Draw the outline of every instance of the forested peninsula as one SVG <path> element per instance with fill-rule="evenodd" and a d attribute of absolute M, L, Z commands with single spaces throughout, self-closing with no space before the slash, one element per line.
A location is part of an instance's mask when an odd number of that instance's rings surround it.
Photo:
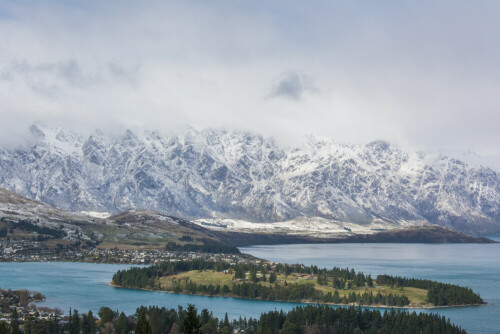
<path fill-rule="evenodd" d="M 469 288 L 428 280 L 407 278 L 384 275 L 380 275 L 375 279 L 353 269 L 335 267 L 331 269 L 321 268 L 314 266 L 294 265 L 278 263 L 273 264 L 266 262 L 258 264 L 250 263 L 230 264 L 226 262 L 219 262 L 200 260 L 168 262 L 148 267 L 135 267 L 115 273 L 111 283 L 117 287 L 173 292 L 177 293 L 235 297 L 253 299 L 351 305 L 381 307 L 400 307 L 423 308 L 470 305 L 479 305 L 484 303 L 481 297 Z"/>

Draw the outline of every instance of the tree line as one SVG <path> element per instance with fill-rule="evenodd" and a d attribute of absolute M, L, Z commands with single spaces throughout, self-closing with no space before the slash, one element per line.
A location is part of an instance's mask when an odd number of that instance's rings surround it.
<path fill-rule="evenodd" d="M 397 276 L 379 275 L 377 278 L 377 284 L 394 286 L 399 287 L 413 287 L 428 290 L 426 301 L 436 306 L 459 305 L 481 304 L 484 303 L 480 295 L 475 293 L 469 288 L 451 284 L 438 282 L 430 280 L 421 279 L 405 278 Z"/>
<path fill-rule="evenodd" d="M 362 309 L 358 307 L 340 308 L 334 308 L 323 305 L 297 306 L 287 313 L 277 310 L 264 313 L 258 318 L 241 318 L 230 321 L 226 312 L 224 319 L 217 319 L 209 309 L 203 309 L 199 313 L 195 306 L 189 304 L 186 309 L 180 306 L 176 309 L 154 306 L 142 306 L 137 309 L 134 315 L 126 316 L 123 312 L 113 311 L 107 307 L 102 307 L 98 313 L 99 318 L 95 318 L 91 311 L 81 314 L 76 310 L 70 311 L 69 315 L 61 319 L 56 317 L 49 319 L 28 319 L 24 324 L 24 333 L 33 334 L 85 334 L 108 333 L 126 334 L 132 331 L 137 334 L 156 334 L 165 333 L 178 334 L 182 333 L 193 334 L 227 334 L 239 331 L 250 334 L 284 333 L 288 334 L 315 333 L 342 333 L 353 334 L 364 333 L 368 334 L 387 333 L 429 334 L 434 333 L 463 334 L 467 332 L 454 324 L 447 319 L 436 314 L 419 313 L 395 310 L 381 312 L 377 310 Z M 0 322 L 0 333 L 13 334 L 21 333 L 19 323 L 12 323 Z"/>
<path fill-rule="evenodd" d="M 355 294 L 355 301 L 350 301 L 348 295 L 344 298 L 331 293 L 325 294 L 316 289 L 304 288 L 308 284 L 300 284 L 300 288 L 292 284 L 288 287 L 282 284 L 277 284 L 277 273 L 287 276 L 293 273 L 309 275 L 316 275 L 316 282 L 321 285 L 329 285 L 339 290 L 357 288 L 370 287 L 374 284 L 395 287 L 413 287 L 427 290 L 426 301 L 436 306 L 478 304 L 483 303 L 481 297 L 469 288 L 422 279 L 404 278 L 396 276 L 379 275 L 375 281 L 368 275 L 346 268 L 321 269 L 316 266 L 306 266 L 298 264 L 277 264 L 273 267 L 268 263 L 241 263 L 231 266 L 226 262 L 217 262 L 199 259 L 191 261 L 170 262 L 144 268 L 133 267 L 127 270 L 118 271 L 113 277 L 113 283 L 119 286 L 130 288 L 151 289 L 159 289 L 157 278 L 194 270 L 209 270 L 222 271 L 227 270 L 234 275 L 235 280 L 247 280 L 253 284 L 233 284 L 226 293 L 243 298 L 296 301 L 305 299 L 321 302 L 341 304 L 356 303 L 360 305 L 374 305 L 405 306 L 410 303 L 406 296 L 390 294 L 386 295 L 363 293 Z M 224 287 L 205 285 L 198 285 L 192 282 L 179 282 L 174 284 L 174 292 L 200 293 L 213 295 L 220 293 Z M 257 283 L 268 282 L 275 285 L 267 286 Z M 305 295 L 304 291 L 312 291 Z M 294 298 L 306 295 L 306 297 Z"/>
<path fill-rule="evenodd" d="M 156 288 L 156 278 L 173 275 L 183 272 L 194 270 L 212 270 L 221 271 L 229 269 L 230 265 L 226 262 L 206 261 L 202 259 L 194 259 L 191 261 L 186 261 L 164 262 L 157 265 L 146 267 L 135 267 L 125 270 L 120 270 L 114 274 L 112 280 L 113 284 L 123 287 L 145 289 L 152 289 Z"/>
<path fill-rule="evenodd" d="M 254 299 L 288 301 L 308 301 L 339 304 L 354 304 L 368 306 L 395 306 L 402 307 L 410 304 L 410 300 L 404 295 L 394 295 L 391 293 L 383 295 L 379 292 L 376 294 L 366 292 L 362 293 L 358 293 L 352 292 L 341 297 L 337 289 L 333 294 L 329 292 L 325 294 L 321 291 L 316 289 L 312 283 L 299 284 L 295 283 L 291 284 L 286 283 L 282 285 L 277 284 L 267 286 L 250 282 L 245 282 L 231 285 L 197 284 L 187 278 L 174 281 L 172 291 L 176 293 L 198 294 L 209 295 L 219 295 Z"/>
<path fill-rule="evenodd" d="M 244 332 L 257 334 L 270 333 L 368 333 L 457 333 L 466 333 L 464 330 L 452 324 L 443 317 L 435 314 L 431 314 L 390 310 L 382 313 L 378 310 L 370 310 L 353 307 L 347 308 L 334 308 L 323 305 L 310 306 L 296 307 L 286 314 L 282 311 L 274 311 L 262 314 L 258 322 Z"/>

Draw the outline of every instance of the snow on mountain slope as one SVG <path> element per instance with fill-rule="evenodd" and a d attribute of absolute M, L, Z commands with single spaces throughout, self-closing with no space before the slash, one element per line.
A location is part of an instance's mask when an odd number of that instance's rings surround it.
<path fill-rule="evenodd" d="M 404 228 L 430 226 L 431 224 L 423 221 L 401 222 L 397 226 L 383 221 L 374 221 L 369 224 L 362 224 L 342 222 L 319 217 L 298 217 L 290 220 L 279 222 L 262 223 L 233 219 L 217 219 L 210 218 L 198 219 L 192 222 L 203 227 L 217 231 L 232 232 L 257 233 L 268 233 L 307 236 L 319 238 L 334 238 L 353 235 L 354 234 L 373 234 L 382 231 Z"/>
<path fill-rule="evenodd" d="M 57 209 L 51 206 L 35 200 L 30 200 L 15 193 L 7 190 L 0 187 L 0 215 L 2 220 L 4 219 L 9 221 L 30 220 L 36 222 L 41 225 L 55 228 L 59 228 L 62 223 L 67 223 L 75 225 L 82 224 L 93 224 L 99 221 L 85 214 L 68 212 L 66 211 Z"/>
<path fill-rule="evenodd" d="M 156 132 L 127 130 L 122 136 L 110 136 L 97 131 L 86 139 L 63 129 L 34 125 L 31 129 L 37 140 L 31 148 L 12 150 L 0 150 L 0 185 L 30 198 L 37 199 L 55 206 L 74 211 L 117 212 L 133 208 L 153 210 L 187 218 L 237 219 L 254 222 L 279 222 L 304 217 L 317 217 L 339 222 L 366 225 L 381 223 L 387 226 L 425 221 L 477 234 L 500 232 L 500 175 L 487 168 L 471 166 L 443 155 L 401 151 L 398 147 L 379 141 L 363 145 L 340 144 L 325 138 L 309 137 L 303 145 L 293 148 L 281 148 L 272 139 L 237 131 L 187 129 L 178 135 L 165 137 Z"/>
<path fill-rule="evenodd" d="M 442 149 L 437 151 L 437 152 L 445 155 L 451 157 L 455 158 L 473 166 L 484 166 L 492 169 L 498 173 L 500 172 L 500 154 L 485 154 L 481 155 L 471 150 L 462 150 Z"/>

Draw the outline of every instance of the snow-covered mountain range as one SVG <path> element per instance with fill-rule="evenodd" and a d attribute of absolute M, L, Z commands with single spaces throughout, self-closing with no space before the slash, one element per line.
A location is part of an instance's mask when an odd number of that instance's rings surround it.
<path fill-rule="evenodd" d="M 166 137 L 151 131 L 127 131 L 117 137 L 97 131 L 87 138 L 63 129 L 35 125 L 30 128 L 36 140 L 32 146 L 19 149 L 0 149 L 0 185 L 21 195 L 72 211 L 95 211 L 114 213 L 133 208 L 153 210 L 175 216 L 211 220 L 230 219 L 257 222 L 270 222 L 319 217 L 332 221 L 366 225 L 381 224 L 399 226 L 403 224 L 428 222 L 477 234 L 500 233 L 500 175 L 491 169 L 471 166 L 443 155 L 403 151 L 396 146 L 380 141 L 359 145 L 340 144 L 325 138 L 309 137 L 302 145 L 292 148 L 281 147 L 272 139 L 249 133 L 236 131 L 188 129 L 178 134 Z"/>

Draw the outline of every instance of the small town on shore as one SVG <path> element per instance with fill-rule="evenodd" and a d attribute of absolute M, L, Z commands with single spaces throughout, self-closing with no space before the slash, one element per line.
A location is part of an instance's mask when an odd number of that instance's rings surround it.
<path fill-rule="evenodd" d="M 27 240 L 2 240 L 0 243 L 0 262 L 78 262 L 101 263 L 126 264 L 142 264 L 146 265 L 172 261 L 187 261 L 197 259 L 202 259 L 208 261 L 221 262 L 226 262 L 232 265 L 240 263 L 252 263 L 259 264 L 262 260 L 243 254 L 204 253 L 191 251 L 175 251 L 160 249 L 124 249 L 112 248 L 108 249 L 95 247 L 89 248 L 67 247 L 62 247 L 50 248 L 43 242 Z"/>

